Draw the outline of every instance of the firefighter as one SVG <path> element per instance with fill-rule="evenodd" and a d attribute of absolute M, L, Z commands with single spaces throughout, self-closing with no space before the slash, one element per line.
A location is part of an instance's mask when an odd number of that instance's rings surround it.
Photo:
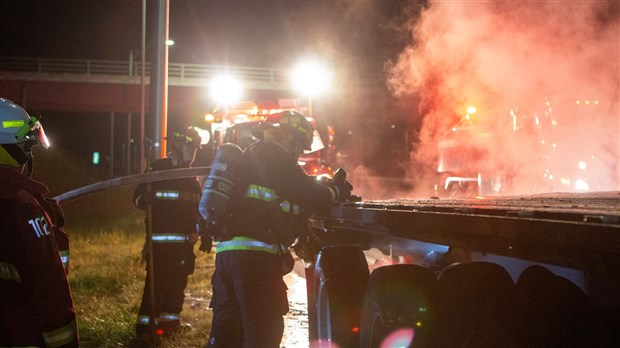
<path fill-rule="evenodd" d="M 30 115 L 21 107 L 6 99 L 0 97 L 0 209 L 1 213 L 0 224 L 0 347 L 78 347 L 79 343 L 76 315 L 71 291 L 58 246 L 57 237 L 67 242 L 61 227 L 64 221 L 62 212 L 56 202 L 44 197 L 50 190 L 42 183 L 31 179 L 32 169 L 32 148 L 38 144 L 48 149 L 49 144 L 38 118 Z"/>
<path fill-rule="evenodd" d="M 200 198 L 200 187 L 196 178 L 183 178 L 138 185 L 134 192 L 134 202 L 137 207 L 145 210 L 150 206 L 151 215 L 146 219 L 151 222 L 152 240 L 152 268 L 147 264 L 147 274 L 136 326 L 136 333 L 139 338 L 148 340 L 151 336 L 151 292 L 149 287 L 150 277 L 154 279 L 154 306 L 152 315 L 155 320 L 154 326 L 158 335 L 168 336 L 177 333 L 182 329 L 189 328 L 189 325 L 181 325 L 180 318 L 184 300 L 184 291 L 187 285 L 189 275 L 193 273 L 195 264 L 194 245 L 198 239 L 197 227 L 199 219 L 197 206 Z M 195 159 L 197 150 L 201 145 L 201 139 L 196 130 L 191 127 L 182 132 L 175 132 L 167 139 L 170 150 L 166 158 L 155 160 L 149 170 L 154 171 L 191 167 Z M 143 259 L 148 259 L 147 243 L 144 244 Z"/>
<path fill-rule="evenodd" d="M 215 272 L 212 279 L 213 295 L 210 306 L 213 310 L 213 318 L 208 347 L 279 347 L 284 329 L 283 317 L 289 309 L 283 276 L 292 270 L 293 262 L 288 248 L 298 236 L 310 213 L 326 209 L 335 200 L 349 198 L 352 186 L 344 180 L 337 184 L 325 185 L 307 175 L 298 164 L 298 157 L 305 150 L 310 150 L 314 134 L 313 126 L 302 114 L 292 111 L 284 111 L 277 126 L 264 125 L 252 131 L 259 140 L 245 149 L 241 183 L 241 196 L 234 205 L 226 227 L 219 229 L 223 235 L 217 236 Z"/>

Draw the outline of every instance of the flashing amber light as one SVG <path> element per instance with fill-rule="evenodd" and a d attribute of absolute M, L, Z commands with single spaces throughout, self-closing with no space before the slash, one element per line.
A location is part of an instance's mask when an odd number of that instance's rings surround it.
<path fill-rule="evenodd" d="M 359 333 L 360 329 L 359 327 L 353 327 L 352 330 L 353 333 Z"/>
<path fill-rule="evenodd" d="M 204 116 L 205 121 L 207 122 L 211 122 L 215 121 L 215 116 L 209 113 Z"/>
<path fill-rule="evenodd" d="M 417 321 L 415 325 L 417 325 L 415 326 L 419 328 L 422 327 L 422 322 L 421 321 Z"/>
<path fill-rule="evenodd" d="M 587 164 L 583 161 L 579 161 L 578 164 L 578 168 L 582 170 L 585 170 L 587 168 Z"/>
<path fill-rule="evenodd" d="M 593 104 L 594 105 L 598 105 L 599 103 L 599 101 L 597 100 L 586 100 L 580 101 L 582 100 L 577 100 L 575 101 L 576 105 L 584 104 L 587 105 Z"/>
<path fill-rule="evenodd" d="M 589 190 L 589 186 L 587 182 L 583 179 L 577 179 L 575 182 L 574 186 L 576 190 L 582 191 L 586 191 Z"/>

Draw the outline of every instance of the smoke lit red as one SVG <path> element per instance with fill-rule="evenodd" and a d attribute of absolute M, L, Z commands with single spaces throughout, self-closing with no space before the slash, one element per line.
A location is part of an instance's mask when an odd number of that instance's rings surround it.
<path fill-rule="evenodd" d="M 404 98 L 420 96 L 420 111 L 424 118 L 419 141 L 411 157 L 415 160 L 410 176 L 429 178 L 429 187 L 436 178 L 440 160 L 462 161 L 453 164 L 452 169 L 468 171 L 467 175 L 502 176 L 494 185 L 502 186 L 501 194 L 517 194 L 550 191 L 620 190 L 620 115 L 619 111 L 620 41 L 619 6 L 611 1 L 583 2 L 546 1 L 526 2 L 432 2 L 410 29 L 411 43 L 390 68 L 390 86 L 396 95 Z M 471 120 L 466 118 L 468 106 L 476 106 L 476 113 Z M 453 151 L 448 156 L 441 151 Z"/>

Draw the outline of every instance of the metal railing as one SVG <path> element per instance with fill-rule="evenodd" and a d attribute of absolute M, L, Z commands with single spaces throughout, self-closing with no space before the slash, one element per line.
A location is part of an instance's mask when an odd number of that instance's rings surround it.
<path fill-rule="evenodd" d="M 62 59 L 48 58 L 38 58 L 4 57 L 0 56 L 0 72 L 40 74 L 54 74 L 79 75 L 97 77 L 105 76 L 128 77 L 140 76 L 142 69 L 140 62 L 100 60 Z M 224 73 L 230 74 L 244 81 L 262 84 L 271 84 L 274 88 L 281 89 L 288 85 L 288 74 L 286 70 L 254 67 L 210 65 L 175 63 L 169 63 L 168 70 L 168 79 L 179 81 L 186 81 L 190 84 L 194 84 L 198 81 L 204 82 Z M 150 76 L 150 63 L 145 63 L 145 76 Z"/>

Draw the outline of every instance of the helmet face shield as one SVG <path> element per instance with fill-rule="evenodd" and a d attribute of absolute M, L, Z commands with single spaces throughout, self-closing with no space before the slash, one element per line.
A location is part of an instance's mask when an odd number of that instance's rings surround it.
<path fill-rule="evenodd" d="M 28 133 L 23 137 L 28 141 L 33 141 L 47 149 L 50 147 L 50 143 L 40 122 L 37 120 L 32 127 Z"/>
<path fill-rule="evenodd" d="M 309 149 L 304 149 L 304 154 L 310 153 L 321 150 L 326 147 L 325 146 L 317 130 L 313 130 L 313 135 L 312 142 Z"/>

